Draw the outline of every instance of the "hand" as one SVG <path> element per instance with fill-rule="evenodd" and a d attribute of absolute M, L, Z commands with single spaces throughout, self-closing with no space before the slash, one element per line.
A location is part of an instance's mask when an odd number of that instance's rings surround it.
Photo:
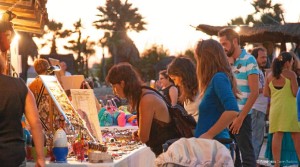
<path fill-rule="evenodd" d="M 39 158 L 36 160 L 35 167 L 45 167 L 45 159 L 41 159 Z"/>
<path fill-rule="evenodd" d="M 203 134 L 198 138 L 210 139 L 213 139 L 214 136 L 209 135 L 208 133 L 205 133 Z"/>
<path fill-rule="evenodd" d="M 229 127 L 232 134 L 238 134 L 241 127 L 244 119 L 242 118 L 240 117 L 242 116 L 239 116 L 235 119 L 234 119 L 233 123 L 229 126 L 231 127 Z"/>

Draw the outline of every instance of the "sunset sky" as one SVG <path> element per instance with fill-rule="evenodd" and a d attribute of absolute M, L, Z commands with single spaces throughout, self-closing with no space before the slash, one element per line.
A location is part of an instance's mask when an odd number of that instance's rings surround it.
<path fill-rule="evenodd" d="M 188 48 L 192 48 L 197 40 L 201 38 L 210 38 L 203 33 L 195 30 L 192 26 L 196 26 L 200 24 L 217 25 L 226 25 L 230 20 L 239 16 L 245 17 L 254 11 L 254 9 L 251 4 L 252 0 L 174 0 L 128 0 L 128 2 L 133 4 L 133 7 L 137 7 L 139 13 L 143 16 L 148 24 L 146 25 L 147 30 L 137 33 L 129 32 L 129 35 L 135 43 L 139 50 L 141 52 L 155 43 L 164 46 L 164 48 L 169 49 L 170 53 L 174 55 L 187 49 Z M 98 19 L 95 15 L 99 13 L 97 9 L 98 6 L 105 4 L 105 0 L 49 0 L 47 3 L 48 16 L 50 20 L 54 19 L 55 21 L 63 23 L 65 28 L 71 28 L 73 24 L 81 18 L 85 28 L 82 36 L 90 36 L 92 40 L 97 40 L 103 36 L 103 31 L 97 30 L 92 26 L 92 22 Z M 300 0 L 273 0 L 273 3 L 281 3 L 285 11 L 284 15 L 286 22 L 298 22 L 300 17 Z M 40 53 L 50 53 L 48 48 L 40 49 Z M 101 49 L 99 49 L 96 58 L 100 60 L 101 54 Z M 59 47 L 58 53 L 64 53 L 67 51 L 64 51 Z"/>

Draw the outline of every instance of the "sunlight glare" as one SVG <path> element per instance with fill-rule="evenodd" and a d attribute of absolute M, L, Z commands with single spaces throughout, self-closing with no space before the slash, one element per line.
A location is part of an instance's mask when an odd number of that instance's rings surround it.
<path fill-rule="evenodd" d="M 238 33 L 239 33 L 241 29 L 240 30 L 240 26 L 237 26 L 234 30 Z"/>

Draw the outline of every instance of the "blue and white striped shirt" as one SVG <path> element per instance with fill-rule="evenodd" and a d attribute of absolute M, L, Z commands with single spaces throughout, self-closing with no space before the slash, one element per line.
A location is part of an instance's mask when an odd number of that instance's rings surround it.
<path fill-rule="evenodd" d="M 242 51 L 242 52 L 238 58 L 237 58 L 232 67 L 232 69 L 237 81 L 238 89 L 241 91 L 240 100 L 238 100 L 239 111 L 240 110 L 241 111 L 244 106 L 245 105 L 250 93 L 250 90 L 248 80 L 248 76 L 251 74 L 259 74 L 259 70 L 258 65 L 256 61 L 255 57 L 247 53 L 246 52 L 243 48 Z M 247 114 L 251 114 L 253 110 L 249 110 L 251 111 Z"/>

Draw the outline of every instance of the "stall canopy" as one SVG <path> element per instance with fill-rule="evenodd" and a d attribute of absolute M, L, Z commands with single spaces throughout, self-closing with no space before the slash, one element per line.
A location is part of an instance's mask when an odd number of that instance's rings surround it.
<path fill-rule="evenodd" d="M 43 34 L 43 30 L 44 26 L 48 20 L 48 16 L 47 11 L 45 4 L 46 5 L 47 0 L 0 0 L 0 14 L 9 13 L 9 14 L 12 18 L 11 22 L 12 22 L 16 31 L 28 32 L 36 34 Z"/>
<path fill-rule="evenodd" d="M 273 43 L 281 43 L 281 49 L 286 50 L 285 47 L 285 43 L 290 42 L 291 42 L 295 43 L 299 45 L 300 41 L 300 23 L 285 23 L 287 24 L 279 25 L 261 25 L 250 27 L 252 26 L 239 26 L 240 27 L 240 32 L 239 30 L 241 44 L 242 43 L 262 43 L 268 41 L 272 42 Z M 220 30 L 227 27 L 230 28 L 234 28 L 239 27 L 237 26 L 214 26 L 202 24 L 201 24 L 196 27 L 196 31 L 197 30 L 201 31 L 209 35 L 217 35 L 219 30 Z"/>

